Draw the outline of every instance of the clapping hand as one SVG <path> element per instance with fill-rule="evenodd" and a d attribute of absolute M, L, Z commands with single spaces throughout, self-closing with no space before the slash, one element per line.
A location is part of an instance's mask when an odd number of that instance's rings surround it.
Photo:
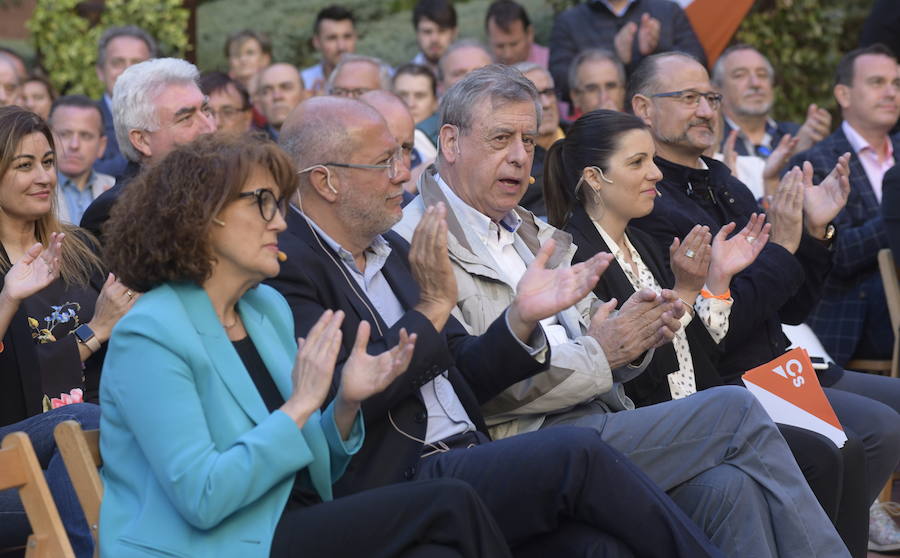
<path fill-rule="evenodd" d="M 508 318 L 512 330 L 522 342 L 527 340 L 538 321 L 551 316 L 579 302 L 590 293 L 601 275 L 607 268 L 613 258 L 611 254 L 603 252 L 596 254 L 587 261 L 568 267 L 546 268 L 547 263 L 553 253 L 555 241 L 551 239 L 546 242 L 538 252 L 517 285 L 515 298 L 509 309 Z"/>
<path fill-rule="evenodd" d="M 832 118 L 830 113 L 825 108 L 819 108 L 815 103 L 808 106 L 807 117 L 797 134 L 798 144 L 797 149 L 800 151 L 805 151 L 823 139 L 829 134 Z"/>
<path fill-rule="evenodd" d="M 849 177 L 849 167 L 850 153 L 845 153 L 838 160 L 834 168 L 819 185 L 813 185 L 813 169 L 811 163 L 806 161 L 803 166 L 803 211 L 805 216 L 807 232 L 815 238 L 820 239 L 824 237 L 826 227 L 837 215 L 846 204 L 850 192 Z"/>
<path fill-rule="evenodd" d="M 648 13 L 644 13 L 641 18 L 640 27 L 637 32 L 638 40 L 638 48 L 641 55 L 646 56 L 653 54 L 656 50 L 658 45 L 661 26 L 660 21 L 652 16 Z"/>
<path fill-rule="evenodd" d="M 729 288 L 731 278 L 751 264 L 762 250 L 768 240 L 771 225 L 765 223 L 765 215 L 754 213 L 743 229 L 738 233 L 728 238 L 737 226 L 734 222 L 729 223 L 721 228 L 715 236 L 712 243 L 711 263 L 707 280 L 707 285 L 713 294 L 720 294 L 726 292 Z"/>
<path fill-rule="evenodd" d="M 614 369 L 629 363 L 649 349 L 669 342 L 680 327 L 678 319 L 682 313 L 677 296 L 671 291 L 664 291 L 660 295 L 647 288 L 635 292 L 614 316 L 610 313 L 615 309 L 616 299 L 612 299 L 597 309 L 591 320 L 588 334 L 595 338 L 602 348 L 610 367 Z"/>
<path fill-rule="evenodd" d="M 670 264 L 675 280 L 675 285 L 674 289 L 685 304 L 691 305 L 705 283 L 710 264 L 711 252 L 710 243 L 712 236 L 707 226 L 695 225 L 682 242 L 676 237 L 670 247 Z"/>
<path fill-rule="evenodd" d="M 3 292 L 11 301 L 18 303 L 46 287 L 59 277 L 62 243 L 65 237 L 65 233 L 52 233 L 46 249 L 39 242 L 30 247 L 20 259 L 9 270 L 4 279 Z"/>
<path fill-rule="evenodd" d="M 97 298 L 94 313 L 88 325 L 100 342 L 105 342 L 111 336 L 111 331 L 120 318 L 130 310 L 140 295 L 127 287 L 110 272 Z"/>
<path fill-rule="evenodd" d="M 786 133 L 779 141 L 775 148 L 766 160 L 763 171 L 763 178 L 765 194 L 770 195 L 774 193 L 779 183 L 779 177 L 784 166 L 797 149 L 799 139 Z"/>
<path fill-rule="evenodd" d="M 804 199 L 803 184 L 803 174 L 799 168 L 795 167 L 783 176 L 780 184 L 772 198 L 768 212 L 768 216 L 771 224 L 770 237 L 772 242 L 781 246 L 793 254 L 799 247 L 803 230 L 803 203 Z"/>
<path fill-rule="evenodd" d="M 343 368 L 338 396 L 338 400 L 344 404 L 358 407 L 361 402 L 369 397 L 382 391 L 407 369 L 412 358 L 417 334 L 408 335 L 406 329 L 400 329 L 398 345 L 375 356 L 368 354 L 366 349 L 370 335 L 370 324 L 366 321 L 360 322 L 352 351 Z"/>
<path fill-rule="evenodd" d="M 441 331 L 457 301 L 457 286 L 447 247 L 448 237 L 446 218 L 447 210 L 442 201 L 435 206 L 428 207 L 415 230 L 410 244 L 409 261 L 413 276 L 420 289 L 419 304 L 414 308 L 429 319 L 436 330 Z"/>

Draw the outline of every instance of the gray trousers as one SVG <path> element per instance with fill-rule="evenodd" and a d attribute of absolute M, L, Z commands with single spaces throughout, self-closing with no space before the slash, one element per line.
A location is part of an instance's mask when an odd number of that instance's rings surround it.
<path fill-rule="evenodd" d="M 601 403 L 587 403 L 567 412 L 548 417 L 543 428 L 563 424 L 590 427 L 600 431 L 603 440 L 627 456 L 677 502 L 727 556 L 752 558 L 779 557 L 849 557 L 849 552 L 810 489 L 781 434 L 751 393 L 742 387 L 722 386 L 695 393 L 688 398 L 628 411 L 608 413 Z"/>

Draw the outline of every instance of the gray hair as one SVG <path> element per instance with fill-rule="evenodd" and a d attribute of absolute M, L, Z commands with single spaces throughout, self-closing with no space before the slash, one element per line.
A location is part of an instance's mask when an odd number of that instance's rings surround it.
<path fill-rule="evenodd" d="M 466 48 L 476 48 L 482 50 L 493 63 L 495 59 L 493 53 L 481 42 L 475 39 L 467 38 L 458 40 L 451 44 L 446 50 L 439 60 L 437 65 L 438 71 L 438 81 L 442 83 L 444 80 L 444 61 L 454 52 Z"/>
<path fill-rule="evenodd" d="M 542 111 L 539 95 L 533 83 L 518 70 L 508 66 L 497 64 L 493 64 L 473 71 L 448 90 L 443 97 L 439 109 L 441 126 L 448 124 L 456 126 L 461 134 L 470 131 L 476 107 L 485 100 L 489 100 L 496 106 L 501 103 L 518 102 L 533 102 L 538 128 L 540 124 Z"/>
<path fill-rule="evenodd" d="M 391 66 L 379 58 L 375 57 L 351 53 L 345 53 L 341 58 L 337 65 L 328 78 L 326 88 L 329 94 L 332 94 L 334 82 L 336 77 L 345 65 L 354 62 L 365 62 L 373 65 L 377 67 L 379 71 L 379 77 L 380 89 L 388 90 L 392 90 L 392 82 L 393 70 Z"/>
<path fill-rule="evenodd" d="M 534 62 L 528 61 L 524 61 L 512 65 L 513 68 L 520 71 L 523 75 L 530 72 L 537 71 L 541 71 L 550 77 L 550 72 L 544 67 Z"/>
<path fill-rule="evenodd" d="M 107 47 L 112 40 L 121 37 L 129 37 L 141 40 L 146 44 L 151 59 L 157 57 L 158 53 L 156 42 L 151 35 L 139 27 L 132 25 L 126 26 L 118 26 L 107 28 L 101 36 L 98 42 L 98 55 L 96 65 L 102 67 L 106 60 L 106 51 Z"/>
<path fill-rule="evenodd" d="M 146 61 L 130 66 L 117 78 L 113 91 L 112 111 L 116 137 L 120 150 L 127 159 L 136 162 L 141 161 L 141 153 L 137 151 L 131 143 L 129 136 L 131 130 L 157 131 L 160 127 L 159 116 L 155 101 L 164 88 L 170 85 L 198 84 L 199 72 L 195 65 L 184 60 L 172 58 L 159 58 Z"/>
<path fill-rule="evenodd" d="M 607 61 L 613 64 L 617 70 L 620 82 L 624 86 L 626 82 L 626 75 L 624 66 L 617 56 L 611 50 L 596 48 L 591 48 L 579 52 L 572 61 L 569 66 L 567 78 L 569 89 L 577 89 L 581 85 L 577 83 L 578 71 L 582 65 L 588 62 L 599 61 Z"/>
<path fill-rule="evenodd" d="M 764 60 L 770 76 L 770 81 L 774 83 L 774 79 L 775 75 L 774 68 L 768 58 L 757 49 L 751 45 L 742 43 L 728 47 L 717 59 L 713 67 L 711 78 L 712 83 L 720 88 L 724 83 L 725 77 L 725 62 L 728 56 L 735 52 L 745 50 L 750 50 L 755 52 L 761 56 Z"/>

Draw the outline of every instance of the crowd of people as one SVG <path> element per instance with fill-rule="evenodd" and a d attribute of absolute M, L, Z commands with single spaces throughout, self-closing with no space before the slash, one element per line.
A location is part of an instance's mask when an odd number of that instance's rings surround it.
<path fill-rule="evenodd" d="M 900 166 L 894 165 L 900 104 L 900 65 L 890 48 L 876 41 L 844 54 L 834 73 L 839 125 L 825 108 L 811 104 L 802 123 L 774 121 L 775 69 L 761 48 L 734 43 L 711 65 L 683 10 L 671 0 L 591 0 L 559 13 L 547 47 L 537 44 L 528 11 L 514 0 L 494 0 L 483 17 L 487 43 L 459 36 L 452 0 L 419 0 L 411 15 L 419 52 L 399 68 L 357 50 L 356 19 L 343 5 L 324 7 L 315 18 L 312 42 L 320 61 L 307 69 L 276 60 L 266 34 L 244 28 L 225 40 L 229 70 L 203 72 L 186 60 L 159 57 L 154 37 L 135 26 L 110 27 L 99 40 L 95 70 L 106 88 L 102 99 L 57 94 L 50 81 L 7 48 L 0 51 L 0 435 L 25 430 L 32 440 L 76 556 L 92 557 L 95 544 L 53 439 L 53 426 L 71 418 L 99 432 L 104 491 L 98 540 L 100 556 L 645 557 L 865 557 L 867 550 L 900 550 L 900 531 L 878 495 L 900 462 L 900 379 L 847 369 L 854 359 L 890 359 L 896 342 L 876 261 L 881 248 L 900 250 Z M 773 422 L 740 376 L 800 345 L 822 359 L 815 374 L 848 439 L 841 448 L 817 431 Z M 0 492 L 0 548 L 22 546 L 31 529 L 15 490 Z"/>

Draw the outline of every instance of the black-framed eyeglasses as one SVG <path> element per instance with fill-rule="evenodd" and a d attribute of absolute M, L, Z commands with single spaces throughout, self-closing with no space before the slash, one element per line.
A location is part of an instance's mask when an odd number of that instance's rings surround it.
<path fill-rule="evenodd" d="M 271 222 L 275 217 L 276 213 L 280 213 L 284 217 L 286 210 L 285 197 L 276 198 L 275 194 L 269 189 L 265 188 L 260 188 L 250 192 L 243 192 L 238 195 L 238 199 L 247 198 L 255 198 L 261 217 L 267 222 Z"/>
<path fill-rule="evenodd" d="M 654 94 L 650 97 L 659 98 L 672 98 L 691 108 L 695 108 L 699 106 L 700 98 L 705 98 L 711 109 L 716 111 L 720 107 L 723 97 L 720 93 L 714 92 L 702 92 L 689 89 L 678 91 Z"/>

